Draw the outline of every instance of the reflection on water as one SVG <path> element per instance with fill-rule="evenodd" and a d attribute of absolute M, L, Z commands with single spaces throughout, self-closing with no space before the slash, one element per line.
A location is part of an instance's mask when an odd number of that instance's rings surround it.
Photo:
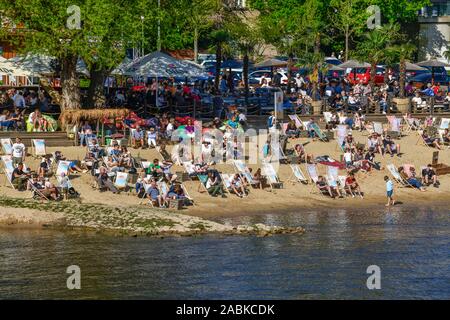
<path fill-rule="evenodd" d="M 276 299 L 351 298 L 376 299 L 399 298 L 450 298 L 450 211 L 446 209 L 419 209 L 411 210 L 396 208 L 391 211 L 361 212 L 338 210 L 331 212 L 309 212 L 267 215 L 218 220 L 222 222 L 241 223 L 262 223 L 293 226 L 306 226 L 306 235 L 284 235 L 264 238 L 216 236 L 165 239 L 114 237 L 89 233 L 73 233 L 54 231 L 0 230 L 0 298 L 79 298 L 218 299 Z M 81 266 L 82 290 L 66 290 L 66 267 L 73 264 Z M 366 285 L 368 265 L 379 265 L 382 275 L 381 290 L 367 290 Z"/>

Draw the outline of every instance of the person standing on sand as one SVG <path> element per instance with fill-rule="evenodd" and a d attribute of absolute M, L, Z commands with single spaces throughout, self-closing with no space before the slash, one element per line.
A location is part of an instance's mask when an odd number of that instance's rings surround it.
<path fill-rule="evenodd" d="M 386 207 L 392 206 L 395 205 L 395 201 L 393 197 L 394 189 L 394 185 L 392 181 L 392 179 L 391 181 L 387 175 L 386 177 L 385 175 L 384 180 L 386 183 L 386 187 L 388 202 L 386 205 Z"/>

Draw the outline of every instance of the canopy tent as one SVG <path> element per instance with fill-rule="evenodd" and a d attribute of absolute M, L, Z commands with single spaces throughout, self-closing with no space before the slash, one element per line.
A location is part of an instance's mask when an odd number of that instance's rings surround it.
<path fill-rule="evenodd" d="M 124 73 L 126 69 L 133 61 L 133 60 L 127 57 L 125 57 L 123 61 L 110 73 L 114 75 L 119 75 L 124 74 Z"/>
<path fill-rule="evenodd" d="M 182 77 L 194 78 L 206 76 L 204 70 L 199 66 L 182 60 L 178 60 L 162 52 L 155 52 L 145 56 L 130 64 L 120 74 L 131 76 L 157 77 L 159 78 Z"/>
<path fill-rule="evenodd" d="M 43 75 L 50 75 L 55 73 L 53 64 L 55 60 L 55 58 L 46 55 L 38 54 L 29 54 L 25 56 L 17 56 L 6 60 L 10 65 L 14 67 L 27 72 L 27 75 L 32 75 L 36 76 Z M 80 59 L 79 59 L 76 66 L 77 72 L 84 75 L 89 76 L 89 72 L 85 63 Z"/>
<path fill-rule="evenodd" d="M 327 69 L 329 71 L 345 71 L 346 69 L 339 66 L 334 65 L 330 64 L 327 64 L 326 70 Z"/>
<path fill-rule="evenodd" d="M 20 67 L 15 65 L 8 60 L 2 60 L 4 61 L 0 61 L 0 75 L 14 76 L 23 76 L 27 77 L 33 75 L 30 71 L 23 69 Z"/>

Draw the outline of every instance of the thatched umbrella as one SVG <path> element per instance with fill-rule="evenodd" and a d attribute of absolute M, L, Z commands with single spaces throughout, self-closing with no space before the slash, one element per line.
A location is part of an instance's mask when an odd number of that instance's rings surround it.
<path fill-rule="evenodd" d="M 120 117 L 122 118 L 127 116 L 130 114 L 130 110 L 125 108 L 119 109 L 84 109 L 68 110 L 64 110 L 61 114 L 59 119 L 62 128 L 63 128 L 69 125 L 77 126 L 83 121 L 96 121 L 97 125 L 97 133 L 99 130 L 100 121 L 104 119 L 112 119 Z M 103 131 L 104 127 L 102 123 L 102 139 L 104 138 Z"/>

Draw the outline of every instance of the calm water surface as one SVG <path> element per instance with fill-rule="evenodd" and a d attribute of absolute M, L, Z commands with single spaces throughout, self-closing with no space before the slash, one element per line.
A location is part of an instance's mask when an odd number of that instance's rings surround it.
<path fill-rule="evenodd" d="M 398 207 L 388 211 L 356 212 L 343 210 L 266 215 L 217 220 L 222 222 L 241 223 L 262 223 L 293 226 L 304 226 L 308 230 L 305 235 L 285 235 L 262 238 L 234 236 L 212 236 L 189 238 L 168 238 L 164 239 L 116 237 L 90 233 L 32 230 L 0 230 L 0 298 L 37 299 L 49 298 L 106 299 L 288 299 L 338 298 L 387 299 L 391 298 L 450 299 L 450 210 L 417 208 L 413 210 Z M 65 269 L 70 265 L 78 265 L 81 269 L 81 290 L 67 290 Z M 368 265 L 378 265 L 381 269 L 381 290 L 367 290 L 366 285 Z"/>

